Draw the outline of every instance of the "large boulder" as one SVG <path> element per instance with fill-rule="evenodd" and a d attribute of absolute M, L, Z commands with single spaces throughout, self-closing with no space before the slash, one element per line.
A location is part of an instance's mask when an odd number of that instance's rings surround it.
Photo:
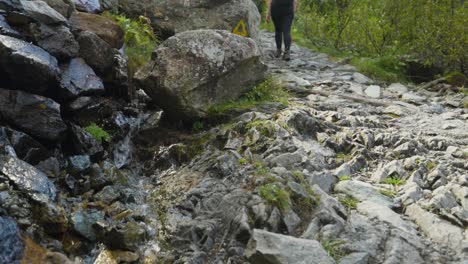
<path fill-rule="evenodd" d="M 31 165 L 12 156 L 0 155 L 0 173 L 7 177 L 16 187 L 19 191 L 23 193 L 33 200 L 40 203 L 45 204 L 56 199 L 57 191 L 53 183 L 49 180 L 45 174 Z"/>
<path fill-rule="evenodd" d="M 106 41 L 102 40 L 99 36 L 92 32 L 88 31 L 83 31 L 85 32 L 81 32 L 77 40 L 80 46 L 80 55 L 86 62 L 89 65 L 97 72 L 101 74 L 109 73 L 113 65 L 114 61 L 114 51 L 110 45 Z"/>
<path fill-rule="evenodd" d="M 263 230 L 255 229 L 252 237 L 247 246 L 246 255 L 252 264 L 324 264 L 334 264 L 335 262 L 324 249 L 318 241 L 295 238 L 295 237 L 272 233 Z"/>
<path fill-rule="evenodd" d="M 256 43 L 251 39 L 238 36 L 225 31 L 217 30 L 198 30 L 184 32 L 171 37 L 157 48 L 153 55 L 153 60 L 137 73 L 135 79 L 146 92 L 165 112 L 170 118 L 187 120 L 206 117 L 208 111 L 211 106 L 236 99 L 251 89 L 256 83 L 264 78 L 266 67 L 262 62 L 260 51 Z"/>
<path fill-rule="evenodd" d="M 79 46 L 74 36 L 70 31 L 68 27 L 61 25 L 53 25 L 49 26 L 44 24 L 31 24 L 30 27 L 32 34 L 37 45 L 49 52 L 53 56 L 61 60 L 66 60 L 77 56 L 79 51 Z"/>
<path fill-rule="evenodd" d="M 0 89 L 0 120 L 5 121 L 27 133 L 38 138 L 53 142 L 59 141 L 67 128 L 60 114 L 60 105 L 51 99 L 36 95 L 20 91 Z"/>
<path fill-rule="evenodd" d="M 92 32 L 108 43 L 112 48 L 120 49 L 123 45 L 124 41 L 124 33 L 121 27 L 111 19 L 98 15 L 80 12 L 74 12 L 70 18 L 70 23 L 73 31 L 78 33 L 83 31 L 87 31 Z"/>
<path fill-rule="evenodd" d="M 76 58 L 71 60 L 68 64 L 62 66 L 63 73 L 61 82 L 60 97 L 64 99 L 72 99 L 80 96 L 87 95 L 93 95 L 100 94 L 104 93 L 104 85 L 102 81 L 95 73 L 91 67 L 87 65 L 83 59 L 79 58 Z"/>
<path fill-rule="evenodd" d="M 44 0 L 48 5 L 57 11 L 62 15 L 67 18 L 69 18 L 74 11 L 75 9 L 75 5 L 73 1 L 71 0 Z"/>
<path fill-rule="evenodd" d="M 19 87 L 25 90 L 38 94 L 46 94 L 50 90 L 58 86 L 60 71 L 56 58 L 52 56 L 47 52 L 41 48 L 21 40 L 8 36 L 0 35 L 0 75 L 6 76 L 8 85 L 14 87 Z M 2 82 L 5 82 L 2 76 Z"/>
<path fill-rule="evenodd" d="M 35 21 L 42 23 L 49 24 L 66 24 L 67 20 L 64 16 L 57 11 L 51 7 L 44 1 L 34 1 L 20 0 L 21 6 L 25 15 L 31 18 Z"/>
<path fill-rule="evenodd" d="M 209 0 L 187 1 L 161 0 L 157 1 L 151 0 L 120 0 L 119 7 L 122 12 L 133 17 L 137 17 L 143 14 L 151 19 L 154 28 L 170 36 L 182 32 L 197 29 L 217 29 L 226 30 L 232 32 L 243 19 L 248 36 L 257 39 L 259 33 L 260 15 L 256 6 L 251 0 Z"/>

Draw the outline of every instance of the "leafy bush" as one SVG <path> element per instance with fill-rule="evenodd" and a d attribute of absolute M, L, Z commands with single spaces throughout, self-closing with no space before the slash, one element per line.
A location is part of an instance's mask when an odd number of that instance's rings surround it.
<path fill-rule="evenodd" d="M 393 81 L 401 76 L 404 71 L 398 63 L 391 63 L 398 66 L 394 71 L 392 66 L 384 65 L 376 59 L 382 57 L 384 61 L 389 59 L 393 61 L 414 60 L 429 65 L 433 64 L 448 71 L 458 71 L 468 76 L 468 53 L 465 49 L 468 45 L 468 35 L 465 28 L 468 23 L 468 9 L 464 0 L 440 0 L 436 1 L 418 0 L 411 1 L 403 0 L 338 0 L 334 1 L 300 0 L 300 4 L 293 31 L 294 39 L 300 42 L 307 40 L 308 45 L 322 51 L 335 53 L 347 57 L 362 57 L 375 58 L 361 61 L 351 61 L 359 64 L 375 77 L 389 81 Z M 390 72 L 388 76 L 384 71 Z"/>
<path fill-rule="evenodd" d="M 286 210 L 289 206 L 289 193 L 278 186 L 279 185 L 273 184 L 267 184 L 262 186 L 261 186 L 259 190 L 259 195 L 269 204 L 277 207 L 281 210 Z"/>
<path fill-rule="evenodd" d="M 91 123 L 90 125 L 84 128 L 84 130 L 91 134 L 99 143 L 108 142 L 112 141 L 111 140 L 111 138 L 110 134 L 96 124 L 95 123 Z"/>
<path fill-rule="evenodd" d="M 131 19 L 119 14 L 113 14 L 105 11 L 104 15 L 115 20 L 125 33 L 125 51 L 128 57 L 128 66 L 131 77 L 136 71 L 144 65 L 151 59 L 151 55 L 153 51 L 160 42 L 154 33 L 148 18 L 141 16 L 137 19 Z"/>
<path fill-rule="evenodd" d="M 216 105 L 210 108 L 209 112 L 212 114 L 223 113 L 230 110 L 237 109 L 246 109 L 251 108 L 257 105 L 268 102 L 278 102 L 286 106 L 288 105 L 288 101 L 289 95 L 283 88 L 280 82 L 270 77 L 255 87 L 249 92 L 247 93 L 238 100 Z"/>

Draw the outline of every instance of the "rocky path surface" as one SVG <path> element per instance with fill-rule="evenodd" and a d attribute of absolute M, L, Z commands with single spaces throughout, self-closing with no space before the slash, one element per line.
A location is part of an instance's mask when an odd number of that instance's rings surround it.
<path fill-rule="evenodd" d="M 385 263 L 468 263 L 468 164 L 468 111 L 461 108 L 463 95 L 413 91 L 400 84 L 381 86 L 356 71 L 354 67 L 331 62 L 327 56 L 293 45 L 291 62 L 275 59 L 273 34 L 262 33 L 262 46 L 266 63 L 274 77 L 281 80 L 293 93 L 302 95 L 291 98 L 288 107 L 272 104 L 245 113 L 230 123 L 211 129 L 194 144 L 202 146 L 203 151 L 187 165 L 178 165 L 155 176 L 159 184 L 152 196 L 163 220 L 161 238 L 167 237 L 170 245 L 161 252 L 164 259 L 177 263 Z"/>

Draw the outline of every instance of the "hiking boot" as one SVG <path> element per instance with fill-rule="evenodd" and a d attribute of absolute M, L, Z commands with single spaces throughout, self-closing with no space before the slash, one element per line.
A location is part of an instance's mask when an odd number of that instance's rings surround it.
<path fill-rule="evenodd" d="M 290 59 L 290 51 L 288 50 L 286 50 L 283 55 L 283 60 L 288 61 L 290 61 L 291 57 Z"/>
<path fill-rule="evenodd" d="M 282 54 L 282 50 L 281 49 L 277 49 L 276 54 L 275 52 L 275 57 L 278 58 L 280 58 Z"/>

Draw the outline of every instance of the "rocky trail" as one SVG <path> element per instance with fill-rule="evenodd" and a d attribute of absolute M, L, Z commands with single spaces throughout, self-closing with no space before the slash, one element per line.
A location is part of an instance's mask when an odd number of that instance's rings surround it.
<path fill-rule="evenodd" d="M 155 204 L 160 225 L 159 242 L 166 241 L 166 245 L 161 247 L 160 257 L 168 263 L 437 263 L 467 263 L 468 185 L 467 179 L 468 116 L 465 109 L 456 107 L 462 104 L 463 97 L 456 94 L 444 96 L 424 91 L 412 91 L 399 83 L 386 87 L 377 85 L 350 66 L 331 62 L 327 56 L 293 45 L 292 61 L 286 62 L 274 58 L 274 42 L 272 33 L 262 33 L 261 41 L 265 61 L 272 75 L 283 82 L 293 94 L 302 95 L 291 98 L 288 107 L 272 104 L 247 111 L 230 122 L 213 128 L 198 135 L 197 140 L 169 146 L 157 155 L 160 159 L 173 161 L 171 168 L 151 175 L 157 183 L 150 195 L 150 204 Z M 197 149 L 195 158 L 186 164 L 187 149 Z M 304 89 L 331 96 L 307 94 Z"/>
<path fill-rule="evenodd" d="M 161 7 L 170 19 L 159 19 L 162 14 L 148 14 L 153 26 L 174 37 L 162 43 L 154 52 L 150 62 L 130 80 L 124 48 L 124 32 L 115 22 L 98 13 L 114 8 L 110 1 L 0 1 L 0 263 L 42 264 L 195 263 L 243 263 L 366 264 L 468 263 L 468 112 L 465 108 L 467 97 L 460 93 L 415 90 L 400 84 L 388 85 L 376 82 L 357 72 L 353 66 L 331 61 L 327 56 L 293 44 L 291 62 L 274 59 L 274 35 L 257 31 L 260 15 L 251 0 L 228 1 L 212 6 L 206 1 L 180 4 L 175 1 L 130 1 L 121 7 L 126 14 L 138 14 Z M 265 70 L 291 93 L 287 103 L 269 102 L 246 109 L 235 109 L 209 120 L 209 107 L 238 97 L 264 78 Z M 220 30 L 192 30 L 200 28 L 230 29 L 239 22 L 235 11 L 243 14 L 255 41 Z M 207 122 L 188 128 L 181 123 L 194 118 Z M 208 17 L 213 13 L 224 13 L 228 15 Z"/>

